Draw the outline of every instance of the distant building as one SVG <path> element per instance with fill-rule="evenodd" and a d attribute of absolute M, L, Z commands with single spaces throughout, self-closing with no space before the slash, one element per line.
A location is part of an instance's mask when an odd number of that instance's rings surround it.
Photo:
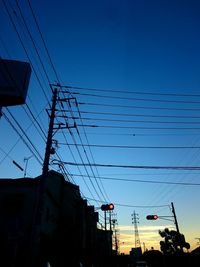
<path fill-rule="evenodd" d="M 130 252 L 130 259 L 133 264 L 140 259 L 142 255 L 142 251 L 141 247 L 134 247 L 136 248 L 132 248 Z"/>
<path fill-rule="evenodd" d="M 191 253 L 192 255 L 196 255 L 200 256 L 200 246 L 198 246 L 198 247 L 191 251 Z"/>

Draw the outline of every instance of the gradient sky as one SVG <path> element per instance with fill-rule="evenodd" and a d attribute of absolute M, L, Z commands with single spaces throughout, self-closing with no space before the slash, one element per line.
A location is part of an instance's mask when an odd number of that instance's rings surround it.
<path fill-rule="evenodd" d="M 200 158 L 199 152 L 200 96 L 200 49 L 200 16 L 200 2 L 192 0 L 155 1 L 142 0 L 60 1 L 32 1 L 31 4 L 55 70 L 52 66 L 33 17 L 27 0 L 14 1 L 14 0 L 0 2 L 0 54 L 2 58 L 32 62 L 32 73 L 26 102 L 28 106 L 12 107 L 2 110 L 14 126 L 24 135 L 19 128 L 19 124 L 23 128 L 43 159 L 45 147 L 44 137 L 41 132 L 38 125 L 34 126 L 29 113 L 29 107 L 43 130 L 47 133 L 48 123 L 46 109 L 51 98 L 51 91 L 48 84 L 57 82 L 57 74 L 62 85 L 93 89 L 89 90 L 75 88 L 70 90 L 70 96 L 76 97 L 83 121 L 77 120 L 79 135 L 75 129 L 71 128 L 72 135 L 65 129 L 65 139 L 60 131 L 56 133 L 55 138 L 58 142 L 72 145 L 59 145 L 58 152 L 64 161 L 75 163 L 87 162 L 99 164 L 142 166 L 198 167 Z M 177 170 L 137 168 L 89 167 L 66 165 L 67 171 L 71 174 L 70 179 L 80 186 L 82 196 L 88 199 L 88 203 L 95 206 L 100 213 L 100 219 L 103 223 L 103 215 L 98 208 L 105 199 L 115 204 L 114 216 L 118 221 L 121 252 L 128 252 L 135 242 L 131 215 L 135 211 L 139 217 L 138 227 L 141 241 L 148 248 L 159 248 L 160 237 L 157 230 L 175 226 L 173 222 L 164 220 L 146 221 L 146 214 L 154 214 L 171 216 L 170 204 L 174 202 L 180 229 L 192 247 L 196 246 L 199 235 L 199 219 L 200 183 L 198 170 Z M 42 167 L 3 115 L 0 121 L 1 132 L 0 149 L 1 178 L 17 178 L 25 175 L 11 163 L 13 159 L 25 168 L 27 161 L 23 159 L 28 157 L 27 176 L 34 177 L 41 174 Z M 85 153 L 81 146 L 74 147 L 74 141 L 78 144 L 119 146 L 128 146 L 129 148 L 103 147 L 85 147 Z M 72 109 L 77 117 L 79 116 L 76 105 L 72 102 Z M 96 128 L 81 126 L 84 125 L 100 125 Z M 144 148 L 130 148 L 131 146 L 141 146 Z M 53 165 L 49 167 L 57 170 L 57 166 Z M 184 185 L 180 183 L 190 183 L 190 185 Z M 69 117 L 69 123 L 73 122 Z M 172 148 L 160 148 L 164 146 Z M 41 61 L 45 69 L 45 74 Z"/>

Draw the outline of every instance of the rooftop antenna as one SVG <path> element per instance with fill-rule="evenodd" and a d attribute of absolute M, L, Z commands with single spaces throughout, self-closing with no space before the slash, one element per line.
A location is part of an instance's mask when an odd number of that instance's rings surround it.
<path fill-rule="evenodd" d="M 30 156 L 25 158 L 24 157 L 24 162 L 26 162 L 25 164 L 24 175 L 24 179 L 26 177 L 27 171 L 28 162 L 31 157 L 33 157 L 33 155 Z"/>

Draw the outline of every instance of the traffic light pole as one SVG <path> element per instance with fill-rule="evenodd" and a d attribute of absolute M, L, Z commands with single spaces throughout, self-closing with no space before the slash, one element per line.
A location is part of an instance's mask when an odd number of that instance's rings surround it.
<path fill-rule="evenodd" d="M 177 219 L 174 206 L 172 201 L 171 203 L 171 207 L 173 216 L 165 216 L 151 215 L 147 215 L 146 218 L 148 220 L 157 220 L 158 218 L 161 219 L 172 221 L 174 222 L 176 229 L 177 234 L 179 238 L 182 238 L 182 236 L 185 237 L 180 233 Z M 180 242 L 180 249 L 183 253 L 183 248 L 185 245 L 185 240 L 183 245 L 183 241 L 181 244 Z M 169 217 L 173 217 L 173 219 L 169 219 Z"/>
<path fill-rule="evenodd" d="M 110 231 L 112 231 L 111 216 L 111 211 L 109 211 L 109 219 Z"/>
<path fill-rule="evenodd" d="M 111 210 L 115 209 L 114 208 L 114 204 L 112 203 L 108 203 L 110 204 L 105 204 L 101 205 L 101 210 L 104 211 L 104 215 L 105 225 L 105 230 L 107 230 L 107 224 L 106 211 L 109 211 L 110 212 L 109 216 L 110 214 L 109 218 L 110 222 L 110 230 L 111 228 Z"/>
<path fill-rule="evenodd" d="M 107 226 L 106 213 L 106 209 L 104 212 L 105 227 L 105 232 L 107 230 Z"/>
<path fill-rule="evenodd" d="M 147 215 L 146 218 L 148 220 L 153 220 L 162 219 L 166 220 L 173 221 L 176 227 L 177 234 L 178 233 L 180 234 L 178 223 L 176 215 L 175 210 L 173 203 L 174 202 L 171 202 L 172 212 L 173 216 L 167 216 L 151 215 Z M 169 219 L 169 217 L 173 217 L 173 219 Z"/>

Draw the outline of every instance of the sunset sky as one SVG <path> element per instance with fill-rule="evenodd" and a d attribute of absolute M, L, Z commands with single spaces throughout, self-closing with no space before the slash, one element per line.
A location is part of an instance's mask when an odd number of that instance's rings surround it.
<path fill-rule="evenodd" d="M 99 208 L 102 203 L 111 202 L 116 205 L 112 217 L 117 219 L 120 242 L 120 252 L 128 253 L 135 243 L 134 228 L 131 216 L 135 210 L 139 218 L 138 228 L 142 247 L 159 249 L 160 238 L 158 231 L 167 227 L 171 229 L 175 227 L 171 217 L 166 220 L 146 221 L 146 214 L 156 214 L 163 216 L 172 216 L 171 207 L 173 201 L 180 230 L 194 249 L 200 235 L 199 223 L 200 183 L 199 179 L 200 155 L 200 49 L 200 2 L 196 0 L 92 0 L 54 1 L 2 0 L 0 4 L 0 55 L 2 59 L 26 61 L 31 63 L 32 72 L 25 105 L 2 109 L 4 114 L 0 120 L 1 135 L 0 144 L 0 158 L 1 178 L 21 178 L 25 174 L 13 164 L 13 159 L 26 170 L 27 176 L 33 178 L 41 174 L 48 126 L 48 116 L 46 110 L 50 107 L 52 94 L 50 84 L 61 83 L 63 92 L 58 96 L 71 99 L 70 104 L 62 102 L 67 118 L 62 118 L 63 112 L 57 111 L 56 123 L 68 123 L 69 128 L 57 131 L 54 136 L 56 153 L 51 159 L 50 169 L 59 170 L 58 161 L 62 160 L 69 180 L 80 187 L 81 195 L 100 212 L 100 223 L 103 223 L 103 213 Z"/>

